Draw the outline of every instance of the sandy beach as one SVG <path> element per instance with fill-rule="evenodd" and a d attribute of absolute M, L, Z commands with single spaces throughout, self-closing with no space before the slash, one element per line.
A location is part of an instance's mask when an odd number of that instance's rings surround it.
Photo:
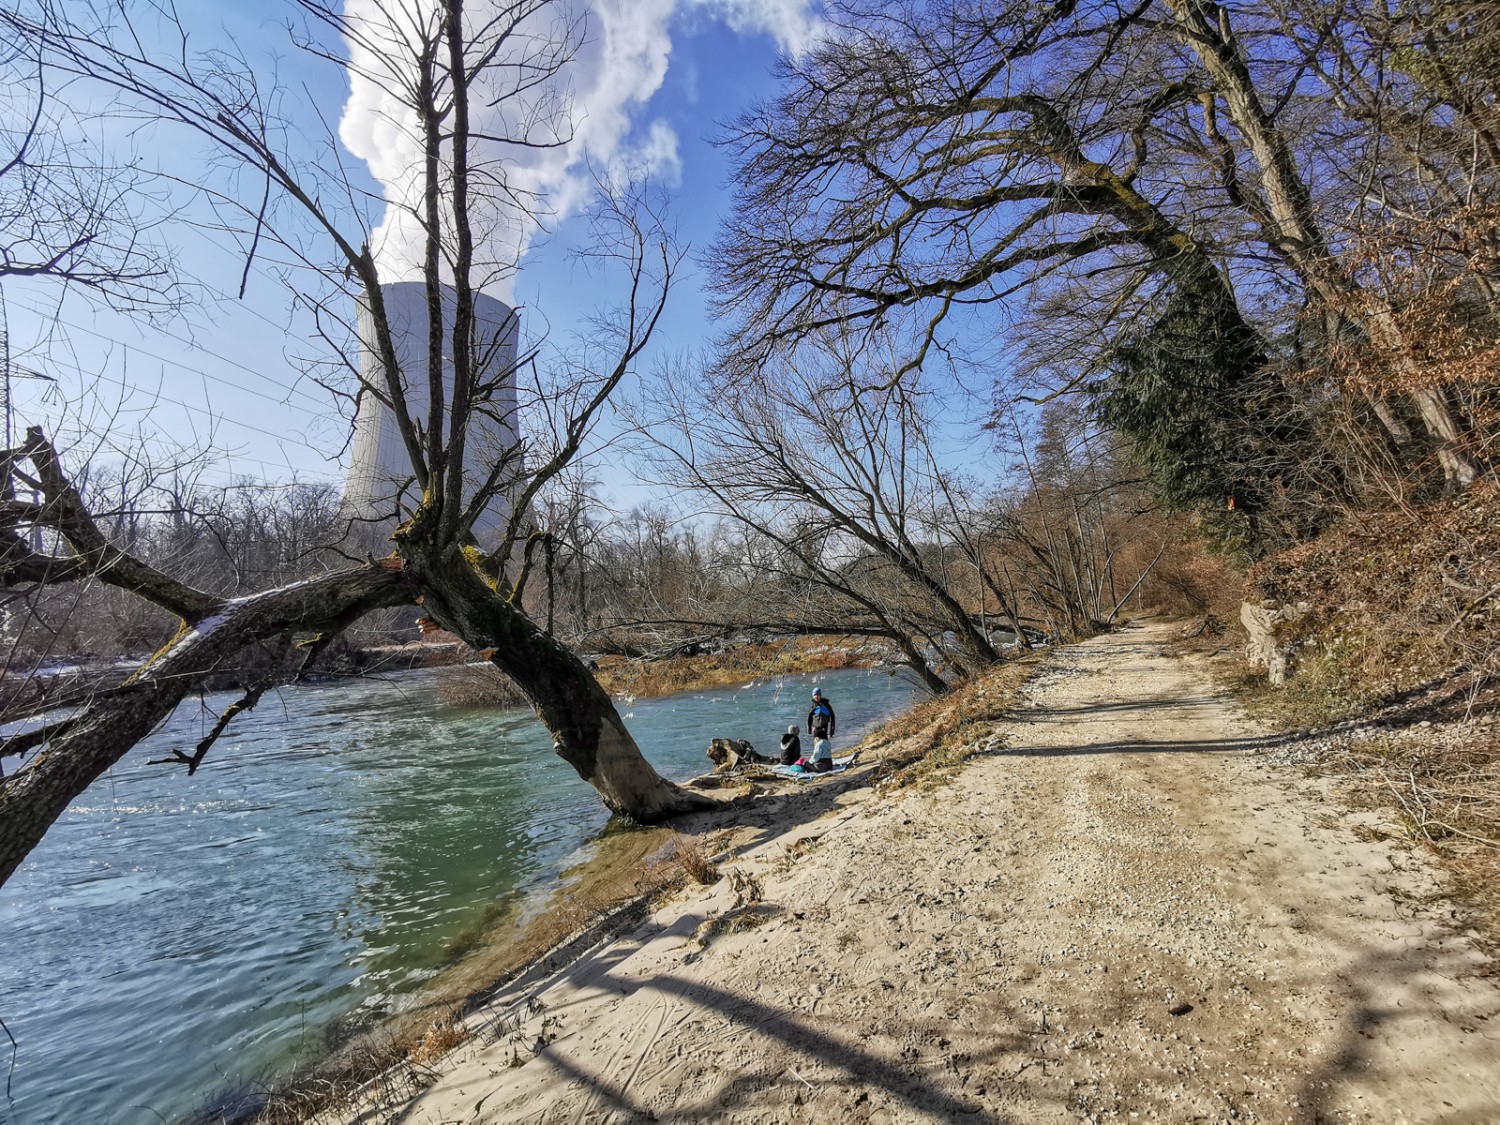
<path fill-rule="evenodd" d="M 1374 812 L 1350 810 L 1322 783 L 1266 758 L 1268 739 L 1216 690 L 1202 658 L 1169 655 L 1172 627 L 1148 622 L 1055 653 L 1009 718 L 987 716 L 984 681 L 968 685 L 950 704 L 986 717 L 958 724 L 953 734 L 974 757 L 939 783 L 894 789 L 874 781 L 891 740 L 867 739 L 861 776 L 825 800 L 804 802 L 811 820 L 750 825 L 735 836 L 716 884 L 679 891 L 634 929 L 587 951 L 560 971 L 523 974 L 468 1020 L 474 1035 L 439 1062 L 437 1081 L 401 1111 L 361 1119 L 411 1122 L 853 1121 L 1500 1122 L 1500 987 L 1472 929 L 1432 865 Z"/>

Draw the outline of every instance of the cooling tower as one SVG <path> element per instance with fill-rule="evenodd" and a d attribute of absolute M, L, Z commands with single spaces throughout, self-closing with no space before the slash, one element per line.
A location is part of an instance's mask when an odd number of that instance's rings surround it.
<path fill-rule="evenodd" d="M 515 459 L 518 437 L 515 377 L 519 314 L 504 302 L 481 295 L 475 295 L 475 349 L 484 379 L 504 375 L 503 384 L 483 409 L 471 415 L 465 458 L 465 500 L 507 454 Z M 396 525 L 398 491 L 412 478 L 411 464 L 393 412 L 372 394 L 363 395 L 356 417 L 351 462 L 343 500 L 345 517 L 358 521 L 353 534 L 362 541 L 385 541 Z M 418 281 L 384 285 L 384 302 L 405 387 L 408 412 L 425 427 L 428 404 L 428 315 L 425 286 Z M 365 384 L 384 389 L 386 382 L 374 341 L 375 333 L 367 299 L 359 302 L 360 375 Z M 509 494 L 502 490 L 475 523 L 474 533 L 482 546 L 495 546 L 511 513 Z M 444 289 L 444 402 L 451 405 L 453 379 L 452 356 L 453 292 Z M 407 484 L 404 501 L 408 510 L 417 497 L 415 487 Z M 507 472 L 520 470 L 519 459 Z M 447 418 L 440 420 L 446 436 Z"/>

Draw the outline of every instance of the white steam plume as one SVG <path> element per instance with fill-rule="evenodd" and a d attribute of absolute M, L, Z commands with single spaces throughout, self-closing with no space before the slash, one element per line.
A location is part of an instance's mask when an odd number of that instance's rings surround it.
<path fill-rule="evenodd" d="M 806 0 L 475 0 L 465 13 L 468 27 L 475 30 L 527 7 L 507 39 L 500 61 L 520 62 L 566 36 L 587 32 L 571 60 L 556 75 L 516 92 L 516 69 L 494 67 L 495 85 L 474 91 L 471 129 L 496 139 L 477 142 L 473 158 L 490 175 L 504 174 L 499 191 L 485 185 L 473 226 L 484 238 L 476 280 L 497 297 L 508 300 L 515 267 L 545 220 L 558 221 L 586 205 L 595 189 L 590 167 L 617 179 L 650 175 L 653 180 L 675 186 L 682 175 L 675 131 L 663 120 L 640 121 L 641 114 L 668 74 L 674 17 L 689 11 L 718 18 L 740 34 L 770 33 L 780 48 L 796 55 L 809 47 L 821 29 Z M 345 0 L 345 16 L 358 31 L 350 35 L 351 91 L 340 124 L 340 137 L 347 150 L 365 161 L 383 187 L 388 208 L 372 239 L 382 278 L 389 282 L 419 277 L 425 238 L 414 210 L 420 205 L 423 159 L 417 118 L 402 90 L 416 81 L 411 43 L 437 24 L 434 0 Z"/>

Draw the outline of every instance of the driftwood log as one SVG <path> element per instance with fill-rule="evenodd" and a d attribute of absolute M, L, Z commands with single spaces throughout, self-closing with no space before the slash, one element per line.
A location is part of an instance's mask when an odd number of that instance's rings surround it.
<path fill-rule="evenodd" d="M 715 765 L 716 772 L 729 772 L 746 765 L 776 764 L 778 759 L 762 755 L 755 751 L 751 743 L 745 740 L 721 738 L 713 738 L 706 755 Z"/>

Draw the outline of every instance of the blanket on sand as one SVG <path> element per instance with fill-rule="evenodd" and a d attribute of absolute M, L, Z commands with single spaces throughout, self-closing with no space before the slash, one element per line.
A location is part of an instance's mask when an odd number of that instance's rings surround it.
<path fill-rule="evenodd" d="M 855 753 L 833 759 L 833 766 L 829 771 L 819 772 L 806 770 L 799 765 L 779 765 L 772 767 L 774 773 L 782 777 L 795 780 L 808 781 L 842 772 L 854 765 L 859 754 Z"/>

